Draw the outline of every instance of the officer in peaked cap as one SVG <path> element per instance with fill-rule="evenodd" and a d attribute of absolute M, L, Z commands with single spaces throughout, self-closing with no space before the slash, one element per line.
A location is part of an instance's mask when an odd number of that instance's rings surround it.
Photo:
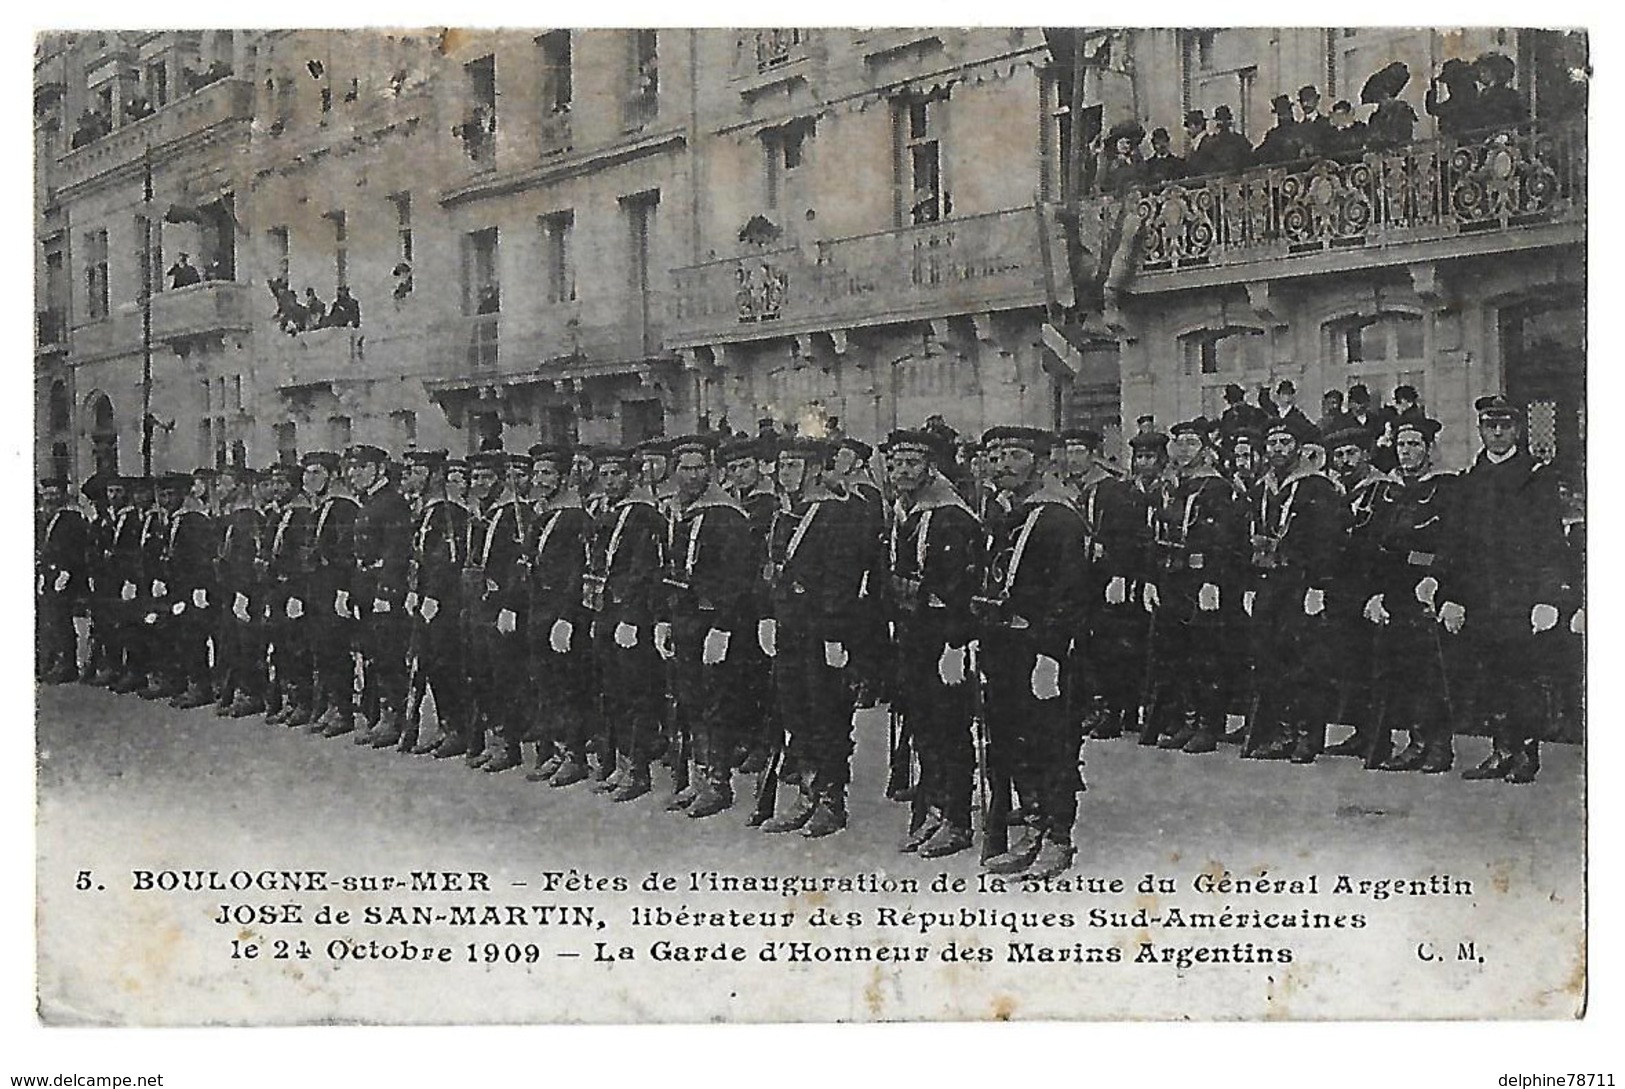
<path fill-rule="evenodd" d="M 935 431 L 893 430 L 884 447 L 889 478 L 899 499 L 888 542 L 890 618 L 894 626 L 899 672 L 895 701 L 921 765 L 904 849 L 930 859 L 955 854 L 972 846 L 971 808 L 976 767 L 972 725 L 975 664 L 968 648 L 977 631 L 971 603 L 981 586 L 984 543 L 981 523 L 939 470 L 952 447 Z"/>
<path fill-rule="evenodd" d="M 561 444 L 539 443 L 528 449 L 532 464 L 531 496 L 536 509 L 523 550 L 529 564 L 528 649 L 531 682 L 538 697 L 537 764 L 526 779 L 565 788 L 588 777 L 587 745 L 593 732 L 596 705 L 592 667 L 591 615 L 585 607 L 583 594 L 594 525 L 573 485 L 574 451 Z"/>
<path fill-rule="evenodd" d="M 1492 753 L 1482 764 L 1464 773 L 1466 779 L 1532 782 L 1539 768 L 1539 744 L 1546 722 L 1539 695 L 1549 680 L 1543 668 L 1557 634 L 1558 608 L 1563 591 L 1565 542 L 1556 473 L 1533 458 L 1522 439 L 1523 413 L 1502 394 L 1480 397 L 1474 404 L 1482 448 L 1469 470 L 1460 476 L 1454 570 L 1441 583 L 1439 618 L 1448 634 L 1466 640 L 1471 664 L 1466 695 L 1473 700 L 1473 715 L 1490 726 Z"/>
<path fill-rule="evenodd" d="M 779 833 L 800 830 L 813 839 L 840 831 L 847 823 L 846 797 L 853 748 L 851 688 L 848 673 L 853 638 L 858 630 L 857 604 L 868 540 L 853 508 L 825 482 L 834 457 L 834 444 L 816 437 L 798 436 L 782 441 L 778 449 L 778 478 L 790 505 L 770 545 L 771 616 L 762 619 L 758 633 L 759 647 L 771 658 L 779 710 L 788 735 L 781 776 L 799 789 L 794 809 L 761 822 L 763 832 Z"/>
<path fill-rule="evenodd" d="M 1053 432 L 1031 427 L 1009 426 L 989 429 L 983 436 L 997 486 L 1014 497 L 1010 516 L 993 534 L 983 590 L 976 602 L 981 621 L 982 670 L 987 682 L 986 711 L 990 734 L 991 807 L 985 821 L 984 861 L 990 872 L 1055 876 L 1070 867 L 1074 854 L 1072 835 L 1081 783 L 1078 766 L 1081 735 L 1066 697 L 1063 665 L 1083 602 L 1084 572 L 1078 558 L 1082 551 L 1084 527 L 1070 493 L 1048 477 L 1044 464 L 1059 439 Z M 997 842 L 1006 837 L 1012 785 L 1020 796 L 1027 835 L 1021 843 Z"/>

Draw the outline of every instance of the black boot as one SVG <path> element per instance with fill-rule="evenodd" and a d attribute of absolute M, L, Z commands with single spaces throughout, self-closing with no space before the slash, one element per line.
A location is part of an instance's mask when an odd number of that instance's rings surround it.
<path fill-rule="evenodd" d="M 1521 784 L 1533 783 L 1540 768 L 1539 747 L 1539 740 L 1529 739 L 1524 741 L 1515 749 L 1505 778 L 1507 782 Z"/>
<path fill-rule="evenodd" d="M 1382 770 L 1399 771 L 1413 771 L 1419 768 L 1426 754 L 1423 732 L 1417 726 L 1410 729 L 1408 744 L 1403 751 L 1387 760 L 1381 765 Z"/>
<path fill-rule="evenodd" d="M 1504 717 L 1497 717 L 1494 722 L 1492 734 L 1492 752 L 1480 765 L 1463 773 L 1462 779 L 1477 781 L 1503 779 L 1511 769 L 1513 755 L 1511 741 Z"/>

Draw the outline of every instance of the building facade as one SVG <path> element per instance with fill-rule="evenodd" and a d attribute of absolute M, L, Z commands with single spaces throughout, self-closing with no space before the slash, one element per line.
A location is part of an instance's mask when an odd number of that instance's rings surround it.
<path fill-rule="evenodd" d="M 237 460 L 259 463 L 355 442 L 471 450 L 488 441 L 625 441 L 701 427 L 753 430 L 761 418 L 872 438 L 936 414 L 965 434 L 999 423 L 1094 424 L 1118 447 L 1122 420 L 1150 413 L 1161 424 L 1220 409 L 1223 388 L 1294 381 L 1311 416 L 1323 391 L 1364 384 L 1379 398 L 1408 383 L 1442 422 L 1445 460 L 1459 466 L 1472 454 L 1471 399 L 1501 389 L 1529 408 L 1531 443 L 1542 457 L 1578 456 L 1584 436 L 1586 153 L 1584 38 L 1551 31 L 1495 29 L 1113 30 L 788 28 L 387 32 L 245 31 L 62 34 L 41 37 L 36 54 L 36 447 L 39 466 L 82 478 L 99 467 L 139 472 L 147 432 L 155 470 Z M 1359 106 L 1366 77 L 1397 59 L 1411 71 L 1401 95 L 1419 117 L 1410 144 L 1344 161 L 1269 167 L 1102 194 L 1089 138 L 1122 120 L 1168 129 L 1184 154 L 1183 115 L 1225 106 L 1254 145 L 1271 122 L 1271 100 L 1306 85 Z M 1440 66 L 1492 50 L 1512 58 L 1529 124 L 1482 140 L 1442 137 L 1425 99 Z M 310 297 L 329 308 L 342 288 L 360 308 L 358 321 L 307 321 Z M 198 275 L 174 274 L 183 251 Z"/>

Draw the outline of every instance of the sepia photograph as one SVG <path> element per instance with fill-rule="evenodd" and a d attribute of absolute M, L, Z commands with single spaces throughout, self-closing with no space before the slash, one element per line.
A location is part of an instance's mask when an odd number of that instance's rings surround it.
<path fill-rule="evenodd" d="M 1076 1021 L 1574 1021 L 1587 1015 L 1587 314 L 1589 33 L 1576 27 L 980 27 L 40 30 L 32 40 L 35 1004 L 45 1031 L 87 1027 Z"/>

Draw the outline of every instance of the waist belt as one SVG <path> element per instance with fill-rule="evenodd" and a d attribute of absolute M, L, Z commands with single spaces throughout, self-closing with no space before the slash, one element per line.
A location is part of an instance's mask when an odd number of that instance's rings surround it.
<path fill-rule="evenodd" d="M 1430 552 L 1409 551 L 1406 556 L 1406 565 L 1418 567 L 1431 567 L 1435 561 L 1436 555 Z"/>
<path fill-rule="evenodd" d="M 1164 570 L 1172 571 L 1185 570 L 1201 570 L 1205 568 L 1205 554 L 1200 552 L 1181 553 L 1176 551 L 1165 551 L 1161 558 L 1161 565 Z"/>

